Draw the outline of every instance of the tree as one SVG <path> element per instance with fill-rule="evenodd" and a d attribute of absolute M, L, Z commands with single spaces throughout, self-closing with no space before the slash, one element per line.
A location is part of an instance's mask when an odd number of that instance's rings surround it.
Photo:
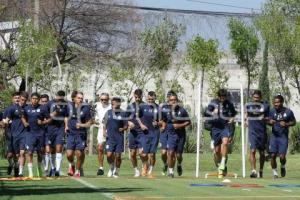
<path fill-rule="evenodd" d="M 245 69 L 247 77 L 247 99 L 249 99 L 250 95 L 250 89 L 252 78 L 255 72 L 258 65 L 255 59 L 259 46 L 259 41 L 255 32 L 254 28 L 250 26 L 248 26 L 242 21 L 238 19 L 232 18 L 229 23 L 228 25 L 230 30 L 229 37 L 231 40 L 231 44 L 230 46 L 232 51 L 236 57 L 237 58 L 237 62 L 241 67 L 241 68 Z"/>
<path fill-rule="evenodd" d="M 185 76 L 189 81 L 191 84 L 195 95 L 195 89 L 197 85 L 198 82 L 199 84 L 199 72 L 201 73 L 200 80 L 200 106 L 202 110 L 203 91 L 203 87 L 205 74 L 207 72 L 213 68 L 219 63 L 218 44 L 215 40 L 210 39 L 206 41 L 200 36 L 196 36 L 196 37 L 187 43 L 187 54 L 186 58 L 187 62 L 191 65 L 191 71 L 187 77 L 187 73 Z M 194 106 L 196 103 L 194 99 L 194 101 Z"/>
<path fill-rule="evenodd" d="M 121 51 L 128 47 L 125 45 L 129 44 L 131 28 L 129 22 L 138 20 L 132 9 L 126 8 L 116 5 L 116 2 L 112 0 L 96 0 L 86 1 L 64 0 L 40 0 L 40 4 L 38 16 L 39 26 L 42 29 L 52 30 L 54 36 L 57 42 L 55 53 L 51 59 L 52 67 L 55 68 L 61 65 L 78 63 L 81 52 L 87 52 L 101 54 L 109 54 Z M 30 20 L 33 15 L 37 15 L 33 10 L 33 5 L 31 0 L 20 1 L 16 0 L 9 1 L 1 1 L 6 9 L 3 18 L 10 21 L 22 19 L 23 21 Z M 6 79 L 9 81 L 12 73 L 16 71 L 15 67 L 18 62 L 18 55 L 14 48 L 15 41 L 15 36 L 19 30 L 13 29 L 12 33 L 9 38 L 5 38 L 3 32 L 0 35 L 5 41 L 7 45 L 5 54 L 0 54 L 0 63 L 4 63 L 8 74 Z M 25 85 L 25 79 L 23 79 L 21 85 Z"/>
<path fill-rule="evenodd" d="M 174 53 L 177 49 L 178 43 L 181 35 L 184 33 L 185 29 L 182 25 L 178 25 L 174 23 L 167 17 L 165 17 L 163 22 L 152 29 L 147 30 L 143 32 L 141 38 L 145 48 L 149 48 L 151 51 L 151 55 L 149 63 L 149 67 L 153 70 L 155 77 L 156 90 L 157 94 L 157 99 L 161 102 L 163 101 L 166 93 L 166 85 L 167 87 L 166 74 L 167 70 L 171 67 L 172 61 L 172 57 Z"/>
<path fill-rule="evenodd" d="M 207 92 L 209 97 L 213 98 L 217 96 L 217 92 L 221 89 L 223 88 L 223 89 L 228 87 L 228 83 L 229 77 L 228 73 L 223 69 L 219 67 L 214 67 L 216 68 L 212 68 L 209 72 L 208 70 L 208 83 L 209 87 Z"/>
<path fill-rule="evenodd" d="M 268 73 L 269 69 L 268 54 L 268 42 L 265 42 L 263 56 L 263 62 L 261 71 L 259 79 L 259 90 L 261 90 L 263 95 L 263 99 L 269 102 L 270 100 L 270 93 L 269 80 Z"/>

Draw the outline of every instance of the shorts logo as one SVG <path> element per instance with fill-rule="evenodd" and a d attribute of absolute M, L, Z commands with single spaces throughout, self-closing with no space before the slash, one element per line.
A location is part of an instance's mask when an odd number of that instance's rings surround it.
<path fill-rule="evenodd" d="M 106 149 L 109 149 L 109 145 L 106 145 Z"/>
<path fill-rule="evenodd" d="M 27 144 L 26 147 L 27 151 L 29 148 L 29 146 Z"/>

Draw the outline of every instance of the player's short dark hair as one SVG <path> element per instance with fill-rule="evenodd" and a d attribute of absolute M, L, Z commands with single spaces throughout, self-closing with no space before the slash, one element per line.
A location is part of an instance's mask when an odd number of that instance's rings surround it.
<path fill-rule="evenodd" d="M 28 99 L 28 95 L 29 96 L 27 92 L 23 91 L 21 92 L 20 93 L 20 97 L 25 97 L 23 98 Z"/>
<path fill-rule="evenodd" d="M 83 96 L 84 95 L 83 92 L 79 91 L 78 90 L 75 96 L 75 97 L 79 94 L 81 94 Z"/>
<path fill-rule="evenodd" d="M 279 95 L 274 96 L 274 100 L 277 99 L 282 103 L 284 103 L 284 98 L 281 94 L 277 94 Z"/>
<path fill-rule="evenodd" d="M 171 90 L 167 92 L 167 97 L 171 96 L 172 95 L 177 93 L 172 90 Z"/>
<path fill-rule="evenodd" d="M 12 97 L 19 96 L 20 96 L 20 92 L 13 92 L 12 95 Z"/>
<path fill-rule="evenodd" d="M 228 95 L 227 90 L 225 89 L 220 89 L 217 94 L 219 98 L 220 97 L 227 97 Z"/>
<path fill-rule="evenodd" d="M 120 97 L 114 97 L 113 96 L 112 101 L 116 102 L 121 103 L 121 101 L 122 101 Z"/>
<path fill-rule="evenodd" d="M 71 97 L 73 100 L 76 96 L 78 92 L 79 91 L 76 90 L 72 91 L 71 96 Z"/>
<path fill-rule="evenodd" d="M 134 95 L 136 95 L 140 97 L 142 97 L 143 93 L 144 92 L 140 89 L 137 89 L 134 91 Z"/>
<path fill-rule="evenodd" d="M 261 90 L 254 90 L 252 94 L 252 96 L 257 95 L 261 97 L 262 97 L 262 93 Z"/>
<path fill-rule="evenodd" d="M 149 91 L 148 94 L 149 95 L 147 96 L 156 97 L 156 93 L 153 91 Z"/>
<path fill-rule="evenodd" d="M 59 90 L 56 94 L 57 96 L 61 96 L 65 97 L 66 95 L 66 94 L 63 90 Z"/>
<path fill-rule="evenodd" d="M 171 93 L 169 96 L 169 98 L 173 96 L 177 98 L 178 100 L 178 95 L 175 93 Z"/>
<path fill-rule="evenodd" d="M 40 94 L 36 92 L 35 92 L 31 94 L 31 99 L 33 97 L 37 97 L 39 99 L 40 98 Z"/>
<path fill-rule="evenodd" d="M 46 98 L 48 102 L 49 100 L 49 96 L 47 94 L 43 94 L 39 97 L 42 98 Z"/>

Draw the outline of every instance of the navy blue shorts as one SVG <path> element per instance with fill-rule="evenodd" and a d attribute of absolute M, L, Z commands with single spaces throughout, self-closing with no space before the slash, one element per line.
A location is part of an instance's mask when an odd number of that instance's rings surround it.
<path fill-rule="evenodd" d="M 212 138 L 214 142 L 214 145 L 215 147 L 221 144 L 222 144 L 222 139 L 228 137 L 226 138 L 230 138 L 234 135 L 233 134 L 229 129 L 228 127 L 223 128 L 225 129 L 212 128 Z"/>
<path fill-rule="evenodd" d="M 162 149 L 167 149 L 167 140 L 168 136 L 166 132 L 165 131 L 161 132 L 160 137 L 161 150 Z"/>
<path fill-rule="evenodd" d="M 267 141 L 267 135 L 263 133 L 259 135 L 259 134 L 249 130 L 249 139 L 250 149 L 253 150 L 264 150 L 266 149 Z"/>
<path fill-rule="evenodd" d="M 286 155 L 288 148 L 288 137 L 284 135 L 285 136 L 275 136 L 272 134 L 270 138 L 269 151 L 271 153 L 277 154 L 281 154 Z"/>
<path fill-rule="evenodd" d="M 64 143 L 64 134 L 58 134 L 60 135 L 54 134 L 51 135 L 47 133 L 45 137 L 45 146 L 49 146 L 53 148 L 57 145 L 63 145 Z"/>
<path fill-rule="evenodd" d="M 144 133 L 134 133 L 130 132 L 128 136 L 129 145 L 129 149 L 137 149 L 142 148 L 141 141 L 141 135 Z"/>
<path fill-rule="evenodd" d="M 144 132 L 146 133 L 141 135 L 141 139 L 142 149 L 143 153 L 147 154 L 150 153 L 155 153 L 157 152 L 157 148 L 159 140 L 159 130 L 152 130 L 150 131 L 146 131 Z"/>
<path fill-rule="evenodd" d="M 123 135 L 121 135 L 118 137 L 111 138 L 107 137 L 106 144 L 105 149 L 106 147 L 106 152 L 121 153 L 124 151 L 124 139 Z"/>
<path fill-rule="evenodd" d="M 29 152 L 33 153 L 34 151 L 38 152 L 42 152 L 41 151 L 44 147 L 44 135 L 42 134 L 35 134 L 37 133 L 28 132 L 26 135 L 26 150 Z"/>
<path fill-rule="evenodd" d="M 168 150 L 172 150 L 176 152 L 177 153 L 182 154 L 184 150 L 184 146 L 186 141 L 186 135 L 184 134 L 179 134 L 173 133 L 175 134 L 168 134 L 167 143 L 167 148 Z"/>
<path fill-rule="evenodd" d="M 12 144 L 13 152 L 15 154 L 19 154 L 20 152 L 20 150 L 25 150 L 26 138 L 26 134 L 28 133 L 24 133 L 18 136 L 12 136 L 12 142 L 11 140 Z"/>
<path fill-rule="evenodd" d="M 86 145 L 86 135 L 84 134 L 68 134 L 67 139 L 66 149 L 69 150 L 78 150 L 83 151 L 85 149 Z"/>

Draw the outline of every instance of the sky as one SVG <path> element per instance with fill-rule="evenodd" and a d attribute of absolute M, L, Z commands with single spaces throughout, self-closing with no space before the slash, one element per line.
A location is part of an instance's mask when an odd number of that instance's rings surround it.
<path fill-rule="evenodd" d="M 135 4 L 138 6 L 152 7 L 167 8 L 177 9 L 196 10 L 206 11 L 227 12 L 244 13 L 259 12 L 259 10 L 264 2 L 268 1 L 266 0 L 134 0 Z"/>

